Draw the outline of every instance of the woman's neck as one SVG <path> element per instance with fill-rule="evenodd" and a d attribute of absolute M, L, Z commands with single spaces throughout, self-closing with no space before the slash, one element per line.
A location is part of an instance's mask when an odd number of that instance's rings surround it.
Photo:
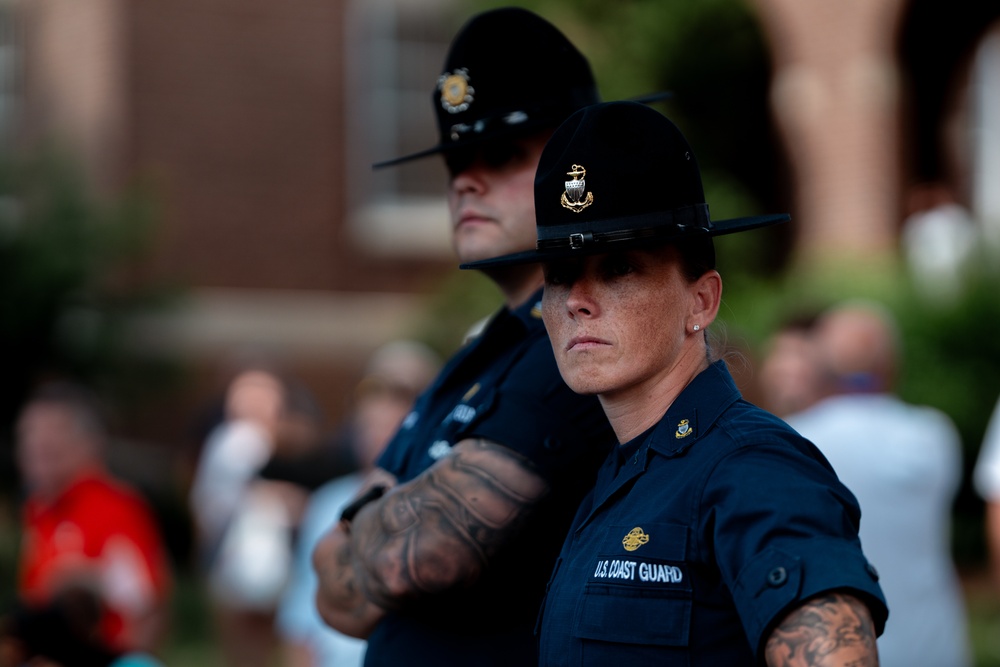
<path fill-rule="evenodd" d="M 708 366 L 703 345 L 700 341 L 697 348 L 685 354 L 681 360 L 667 372 L 651 377 L 647 381 L 618 392 L 611 392 L 599 395 L 602 406 L 620 443 L 625 443 L 642 433 L 658 422 L 687 385 Z"/>

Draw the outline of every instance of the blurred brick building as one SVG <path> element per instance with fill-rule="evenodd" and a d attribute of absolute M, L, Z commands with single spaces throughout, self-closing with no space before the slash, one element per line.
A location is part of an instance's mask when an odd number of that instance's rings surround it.
<path fill-rule="evenodd" d="M 411 147 L 399 138 L 405 133 L 411 142 L 427 141 L 434 133 L 428 113 L 402 119 L 396 110 L 427 106 L 426 81 L 435 75 L 452 29 L 428 3 L 351 3 L 339 0 L 137 0 L 30 0 L 6 5 L 18 109 L 11 121 L 21 142 L 55 139 L 81 156 L 94 189 L 109 196 L 137 179 L 151 185 L 162 215 L 152 255 L 130 271 L 136 282 L 181 285 L 188 293 L 183 309 L 139 327 L 140 344 L 151 352 L 176 355 L 195 369 L 193 390 L 160 409 L 135 437 L 183 438 L 187 417 L 217 391 L 221 376 L 241 354 L 269 354 L 316 392 L 334 420 L 369 351 L 392 337 L 410 334 L 424 296 L 453 266 L 440 194 L 445 174 L 437 163 L 404 174 L 370 175 L 370 163 Z M 420 86 L 418 103 L 404 85 Z"/>
<path fill-rule="evenodd" d="M 452 34 L 468 12 L 455 0 L 7 0 L 19 66 L 17 126 L 25 138 L 59 135 L 81 152 L 96 189 L 111 194 L 132 178 L 150 179 L 161 196 L 164 220 L 152 257 L 135 271 L 137 280 L 171 280 L 190 287 L 189 308 L 146 327 L 142 345 L 179 354 L 202 370 L 200 385 L 164 412 L 159 438 L 179 437 L 177 420 L 211 392 L 213 378 L 230 353 L 254 345 L 276 352 L 322 398 L 333 417 L 367 353 L 389 338 L 408 333 L 428 291 L 454 270 L 440 194 L 445 176 L 437 161 L 372 174 L 371 162 L 425 147 L 435 132 L 427 109 L 428 91 Z M 752 0 L 774 60 L 772 111 L 793 173 L 793 213 L 801 229 L 795 254 L 806 263 L 832 255 L 893 253 L 905 213 L 906 189 L 923 180 L 942 180 L 984 223 L 1000 230 L 998 171 L 1000 64 L 997 31 L 988 29 L 1000 15 L 998 3 L 888 0 L 804 4 L 798 0 Z"/>

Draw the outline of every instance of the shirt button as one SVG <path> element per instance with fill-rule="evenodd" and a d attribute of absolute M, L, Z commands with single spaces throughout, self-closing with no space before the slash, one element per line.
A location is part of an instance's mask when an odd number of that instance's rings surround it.
<path fill-rule="evenodd" d="M 774 587 L 778 587 L 784 584 L 787 580 L 787 572 L 784 567 L 779 566 L 770 571 L 767 576 L 767 581 L 770 586 Z"/>

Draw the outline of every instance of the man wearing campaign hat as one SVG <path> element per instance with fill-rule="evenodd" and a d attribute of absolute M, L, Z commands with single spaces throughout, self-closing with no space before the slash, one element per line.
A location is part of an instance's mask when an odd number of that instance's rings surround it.
<path fill-rule="evenodd" d="M 538 660 L 533 629 L 545 584 L 572 516 L 604 457 L 611 432 L 596 398 L 575 395 L 560 378 L 540 314 L 542 274 L 538 267 L 484 269 L 500 290 L 506 303 L 481 334 L 459 351 L 422 396 L 378 461 L 378 468 L 337 526 L 320 543 L 313 558 L 320 585 L 316 604 L 327 623 L 344 632 L 369 639 L 365 665 L 532 665 Z M 532 186 L 539 155 L 551 132 L 573 111 L 600 101 L 588 61 L 555 27 L 527 10 L 507 8 L 482 13 L 469 21 L 455 38 L 431 94 L 440 141 L 427 150 L 375 165 L 379 168 L 435 154 L 442 154 L 450 173 L 447 195 L 454 248 L 461 262 L 478 261 L 535 247 L 535 228 Z"/>
<path fill-rule="evenodd" d="M 571 527 L 549 585 L 539 621 L 541 666 L 667 665 L 724 665 L 728 667 L 850 665 L 873 667 L 878 664 L 876 641 L 888 614 L 875 570 L 865 559 L 858 537 L 860 513 L 857 501 L 816 448 L 778 418 L 745 401 L 706 333 L 720 307 L 723 280 L 715 267 L 713 238 L 790 219 L 784 214 L 712 220 L 694 154 L 678 128 L 662 114 L 634 102 L 596 104 L 573 114 L 552 136 L 541 156 L 535 182 L 537 248 L 470 263 L 465 268 L 544 266 L 543 316 L 561 375 L 575 392 L 598 396 L 614 430 L 609 455 Z"/>

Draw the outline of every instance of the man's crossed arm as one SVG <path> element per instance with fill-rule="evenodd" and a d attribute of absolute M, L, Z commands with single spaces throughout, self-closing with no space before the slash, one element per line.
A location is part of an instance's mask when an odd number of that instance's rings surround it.
<path fill-rule="evenodd" d="M 344 633 L 365 638 L 388 610 L 398 608 L 413 600 L 474 583 L 497 550 L 521 527 L 526 515 L 548 494 L 549 486 L 526 458 L 503 446 L 482 439 L 461 441 L 449 454 L 413 480 L 392 489 L 359 509 L 352 522 L 342 521 L 323 538 L 314 553 L 313 561 L 319 580 L 316 605 L 325 622 Z M 369 480 L 361 493 L 392 478 L 384 471 L 375 471 L 379 477 Z"/>

